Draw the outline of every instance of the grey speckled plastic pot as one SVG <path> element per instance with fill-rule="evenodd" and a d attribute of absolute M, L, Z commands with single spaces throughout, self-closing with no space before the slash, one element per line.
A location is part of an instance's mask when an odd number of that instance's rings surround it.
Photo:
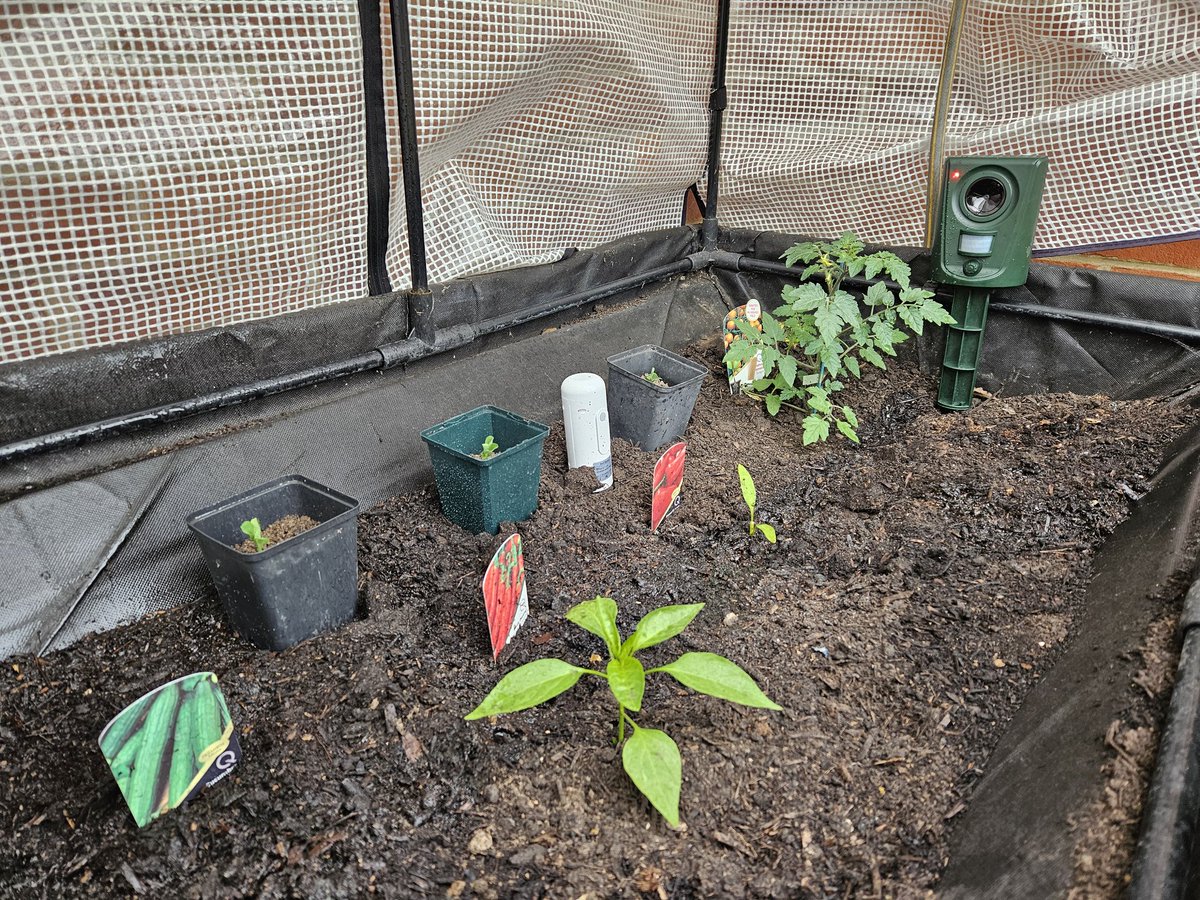
<path fill-rule="evenodd" d="M 608 401 L 612 435 L 630 441 L 645 451 L 653 451 L 680 438 L 685 432 L 702 383 L 707 374 L 703 367 L 655 345 L 646 345 L 609 357 Z M 652 369 L 669 384 L 665 387 L 646 381 L 644 377 Z"/>

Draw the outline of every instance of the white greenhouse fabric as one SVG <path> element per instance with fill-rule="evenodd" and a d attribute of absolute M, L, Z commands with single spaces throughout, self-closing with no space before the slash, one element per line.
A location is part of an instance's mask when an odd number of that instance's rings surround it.
<path fill-rule="evenodd" d="M 0 362 L 255 319 L 365 294 L 365 203 L 361 45 L 355 4 L 337 0 L 280 3 L 104 2 L 60 4 L 4 2 L 0 18 Z"/>
<path fill-rule="evenodd" d="M 1200 231 L 1200 8 L 1193 0 L 971 0 L 964 24 L 946 132 L 948 154 L 1047 155 L 1050 170 L 1034 248 L 1082 247 Z M 729 55 L 729 99 L 720 210 L 722 224 L 826 236 L 850 229 L 879 244 L 923 245 L 929 145 L 938 78 L 951 8 L 950 0 L 885 0 L 816 4 L 760 0 L 734 4 Z"/>
<path fill-rule="evenodd" d="M 357 5 L 353 0 L 158 0 L 96 0 L 84 4 L 4 3 L 0 22 L 0 363 L 247 321 L 367 294 L 363 66 Z M 704 173 L 717 0 L 545 0 L 410 0 L 430 280 L 555 260 L 564 250 L 679 223 L 684 189 Z M 964 28 L 947 128 L 948 153 L 1047 154 L 1049 175 L 1036 247 L 1068 248 L 1200 231 L 1200 3 L 1182 0 L 972 0 Z M 874 243 L 922 244 L 931 120 L 951 0 L 857 0 L 819 4 L 774 0 L 734 0 L 720 217 L 723 224 L 830 236 L 851 227 Z M 382 27 L 392 189 L 387 264 L 395 288 L 409 284 L 389 24 Z"/>

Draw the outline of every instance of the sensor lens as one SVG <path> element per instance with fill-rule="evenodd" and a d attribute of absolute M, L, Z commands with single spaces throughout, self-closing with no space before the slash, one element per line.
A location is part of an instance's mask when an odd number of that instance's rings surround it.
<path fill-rule="evenodd" d="M 990 177 L 983 177 L 972 183 L 966 191 L 963 202 L 968 212 L 977 217 L 986 217 L 995 214 L 1004 204 L 1006 197 L 1006 191 L 1004 187 L 997 179 Z"/>

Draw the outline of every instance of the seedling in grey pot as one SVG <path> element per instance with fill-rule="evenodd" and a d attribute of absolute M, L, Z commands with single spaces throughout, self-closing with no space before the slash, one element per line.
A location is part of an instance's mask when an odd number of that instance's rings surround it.
<path fill-rule="evenodd" d="M 660 377 L 653 367 L 651 370 L 643 376 L 644 380 L 650 383 L 664 387 L 668 386 L 662 377 Z"/>
<path fill-rule="evenodd" d="M 270 543 L 269 539 L 263 535 L 259 519 L 256 517 L 242 522 L 240 528 L 243 533 L 254 542 L 256 552 L 262 552 Z"/>
<path fill-rule="evenodd" d="M 566 614 L 568 620 L 605 641 L 610 657 L 604 672 L 582 668 L 555 658 L 539 659 L 521 666 L 506 675 L 466 719 L 471 720 L 533 708 L 570 689 L 584 674 L 606 680 L 618 707 L 618 722 L 615 743 L 622 746 L 622 765 L 636 787 L 672 826 L 680 825 L 681 758 L 677 744 L 663 731 L 639 726 L 629 714 L 641 712 L 647 675 L 660 672 L 701 693 L 755 708 L 781 710 L 760 689 L 751 676 L 733 662 L 715 653 L 688 652 L 666 665 L 646 670 L 636 654 L 682 632 L 703 607 L 703 603 L 664 606 L 647 613 L 629 636 L 622 641 L 616 622 L 618 609 L 614 599 L 600 596 L 572 607 Z"/>
<path fill-rule="evenodd" d="M 756 504 L 757 496 L 754 481 L 748 470 L 740 462 L 737 467 L 739 480 L 742 496 L 749 510 L 749 533 L 752 537 L 759 532 L 769 543 L 776 544 L 776 533 L 774 527 L 768 524 L 756 521 Z"/>

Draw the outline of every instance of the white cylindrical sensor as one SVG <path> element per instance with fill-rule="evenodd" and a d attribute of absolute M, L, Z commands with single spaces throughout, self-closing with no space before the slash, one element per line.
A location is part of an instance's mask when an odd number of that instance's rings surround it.
<path fill-rule="evenodd" d="M 613 482 L 610 435 L 605 382 L 599 375 L 592 373 L 579 373 L 567 377 L 561 384 L 561 396 L 564 414 L 565 438 L 569 468 L 592 467 L 602 490 L 611 486 Z"/>

